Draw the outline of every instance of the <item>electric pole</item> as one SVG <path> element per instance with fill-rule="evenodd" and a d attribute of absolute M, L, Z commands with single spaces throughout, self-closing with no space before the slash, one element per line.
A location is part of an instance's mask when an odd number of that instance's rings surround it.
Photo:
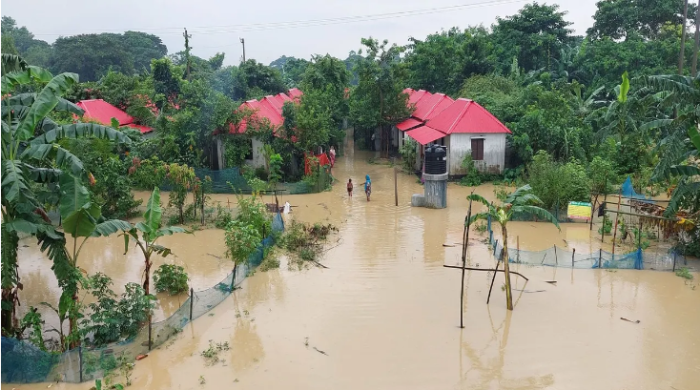
<path fill-rule="evenodd" d="M 245 53 L 245 42 L 244 38 L 240 38 L 240 41 L 242 45 L 243 53 L 243 62 L 247 61 L 246 60 Z"/>

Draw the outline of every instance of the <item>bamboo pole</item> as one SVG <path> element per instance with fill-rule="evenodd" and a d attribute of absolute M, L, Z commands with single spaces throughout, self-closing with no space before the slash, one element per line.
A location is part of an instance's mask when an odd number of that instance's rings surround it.
<path fill-rule="evenodd" d="M 463 267 L 452 265 L 443 265 L 443 267 L 448 268 L 463 269 L 473 271 L 482 271 L 495 272 L 493 273 L 500 272 L 504 272 L 504 270 L 498 269 L 489 269 L 470 267 Z M 527 281 L 529 281 L 529 278 L 525 277 L 525 276 L 519 273 L 514 271 L 510 271 L 510 272 L 523 278 Z"/>
<path fill-rule="evenodd" d="M 616 218 L 613 233 L 612 252 L 614 258 L 615 250 L 615 241 L 618 224 L 621 199 L 621 191 L 618 200 L 617 209 L 618 213 L 616 214 Z"/>
<path fill-rule="evenodd" d="M 398 206 L 398 198 L 397 179 L 397 169 L 398 168 L 394 167 L 394 175 L 395 193 L 395 206 Z"/>
<path fill-rule="evenodd" d="M 189 320 L 192 321 L 193 317 L 193 310 L 194 296 L 194 292 L 192 287 L 190 290 L 190 311 Z"/>
<path fill-rule="evenodd" d="M 517 252 L 516 257 L 519 264 L 520 262 L 520 256 L 519 258 L 520 253 L 519 240 L 519 236 L 516 236 L 516 244 Z"/>
<path fill-rule="evenodd" d="M 500 258 L 497 262 L 496 268 L 491 271 L 494 271 L 493 277 L 490 285 L 489 292 L 487 298 L 487 304 L 489 303 L 493 285 L 495 281 L 495 278 L 498 271 L 499 273 Z M 503 271 L 502 271 L 500 272 L 505 272 Z"/>
<path fill-rule="evenodd" d="M 574 248 L 573 247 L 572 260 L 572 268 L 574 268 L 574 263 L 575 253 L 576 249 Z"/>
<path fill-rule="evenodd" d="M 555 265 L 559 266 L 558 265 L 557 249 L 556 245 L 552 246 L 554 247 L 555 261 Z"/>
<path fill-rule="evenodd" d="M 468 244 L 470 226 L 471 220 L 471 216 L 472 200 L 470 199 L 469 207 L 468 211 L 468 215 L 465 221 L 465 227 L 463 236 L 462 255 L 462 270 L 461 281 L 460 304 L 460 328 L 464 328 L 463 322 L 464 288 L 465 269 L 466 265 L 466 256 Z M 472 194 L 474 192 L 472 189 Z"/>

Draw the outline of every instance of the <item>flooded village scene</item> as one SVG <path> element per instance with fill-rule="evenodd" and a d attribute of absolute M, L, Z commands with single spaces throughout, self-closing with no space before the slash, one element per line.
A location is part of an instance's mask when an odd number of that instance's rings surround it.
<path fill-rule="evenodd" d="M 53 3 L 40 10 L 15 0 L 2 0 L 2 344 L 1 349 L 2 389 L 519 389 L 700 389 L 700 75 L 697 64 L 700 41 L 700 5 L 687 0 L 554 2 L 357 2 L 356 7 L 305 1 L 293 5 L 273 1 L 265 12 L 243 5 L 172 5 L 170 10 L 151 2 L 104 3 L 99 10 L 83 0 L 77 10 Z M 127 3 L 133 13 L 160 14 L 163 20 L 105 20 L 104 11 L 116 15 Z"/>

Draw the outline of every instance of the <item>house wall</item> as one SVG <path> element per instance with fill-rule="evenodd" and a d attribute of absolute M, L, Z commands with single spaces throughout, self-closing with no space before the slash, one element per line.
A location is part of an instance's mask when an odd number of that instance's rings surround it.
<path fill-rule="evenodd" d="M 262 148 L 264 144 L 257 138 L 252 138 L 252 151 L 253 159 L 244 161 L 246 164 L 251 166 L 255 168 L 264 167 L 265 163 L 264 162 L 264 158 Z"/>
<path fill-rule="evenodd" d="M 448 171 L 450 176 L 466 175 L 466 171 L 461 165 L 465 156 L 471 153 L 471 138 L 484 138 L 484 161 L 475 161 L 476 167 L 481 171 L 491 171 L 499 173 L 503 171 L 505 163 L 506 134 L 502 134 L 452 134 L 448 137 L 447 142 Z"/>

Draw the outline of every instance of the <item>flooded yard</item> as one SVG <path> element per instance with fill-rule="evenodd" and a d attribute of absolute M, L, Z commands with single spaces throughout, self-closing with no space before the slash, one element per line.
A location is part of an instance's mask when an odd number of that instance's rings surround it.
<path fill-rule="evenodd" d="M 338 182 L 329 193 L 280 197 L 295 206 L 288 219 L 335 224 L 341 231 L 330 238 L 321 261 L 328 269 L 288 270 L 284 254 L 280 269 L 254 273 L 234 294 L 135 365 L 132 388 L 141 389 L 519 389 L 697 389 L 700 382 L 700 289 L 682 279 L 670 272 L 627 270 L 574 269 L 513 265 L 531 281 L 513 277 L 515 311 L 506 311 L 502 273 L 497 276 L 490 305 L 485 305 L 491 274 L 486 272 L 466 272 L 465 329 L 459 329 L 460 271 L 442 266 L 460 263 L 460 241 L 470 188 L 448 184 L 448 209 L 436 210 L 410 207 L 410 195 L 423 192 L 414 175 L 398 174 L 399 207 L 394 205 L 393 167 L 366 164 L 369 153 L 349 151 L 336 162 L 333 172 Z M 209 288 L 231 272 L 232 263 L 224 257 L 223 231 L 207 230 L 190 235 L 168 236 L 161 242 L 177 255 L 168 261 L 185 266 L 195 290 Z M 516 221 L 508 226 L 511 245 L 533 251 L 559 246 L 585 253 L 611 249 L 587 224 L 562 224 L 561 233 L 551 224 Z M 104 272 L 114 278 L 117 293 L 126 282 L 139 282 L 143 268 L 142 256 L 132 248 L 124 255 L 123 238 L 92 239 L 84 248 L 80 266 L 89 273 Z M 25 289 L 20 295 L 23 310 L 42 301 L 57 302 L 60 292 L 49 264 L 30 239 L 20 244 L 21 274 Z M 483 234 L 471 231 L 468 263 L 481 268 L 493 268 L 495 260 Z M 219 364 L 207 365 L 200 354 L 210 343 L 229 342 L 230 350 L 221 352 Z M 169 316 L 186 297 L 161 297 L 156 320 Z M 371 202 L 365 200 L 359 185 L 368 173 L 374 182 Z M 3 385 L 3 389 L 45 389 L 49 384 Z M 344 184 L 351 177 L 356 184 L 355 198 L 348 198 Z M 88 389 L 92 384 L 58 384 L 52 389 Z M 495 200 L 492 185 L 482 185 L 476 193 Z M 213 195 L 213 201 L 235 202 L 234 195 Z"/>

